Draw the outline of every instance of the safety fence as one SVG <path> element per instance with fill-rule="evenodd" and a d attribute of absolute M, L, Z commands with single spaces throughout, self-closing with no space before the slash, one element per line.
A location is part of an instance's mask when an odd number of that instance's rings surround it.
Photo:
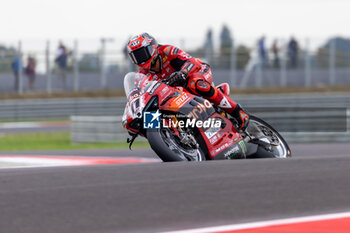
<path fill-rule="evenodd" d="M 72 115 L 116 116 L 119 116 L 123 114 L 126 102 L 126 98 L 68 98 L 66 99 L 40 99 L 12 100 L 0 101 L 0 121 L 7 121 L 34 120 L 67 119 Z M 266 113 L 269 109 L 275 112 L 279 109 L 283 110 L 283 108 L 295 108 L 307 110 L 309 108 L 350 108 L 350 94 L 318 94 L 316 95 L 301 94 L 297 95 L 261 95 L 239 96 L 233 96 L 231 97 L 250 111 L 253 110 L 257 112 L 262 108 Z"/>
<path fill-rule="evenodd" d="M 337 95 L 335 96 L 280 96 L 278 99 L 276 96 L 254 97 L 242 97 L 238 98 L 240 102 L 247 106 L 251 114 L 258 116 L 270 124 L 280 132 L 290 142 L 304 143 L 315 142 L 350 142 L 350 119 L 349 100 L 350 96 L 346 95 Z M 122 126 L 121 117 L 89 116 L 72 116 L 71 136 L 72 142 L 100 142 L 125 141 L 128 135 Z"/>
<path fill-rule="evenodd" d="M 233 98 L 246 107 L 250 113 L 259 117 L 269 123 L 284 135 L 292 142 L 331 141 L 341 142 L 350 140 L 349 134 L 350 130 L 349 122 L 350 94 L 339 94 L 325 95 L 282 95 L 260 96 L 239 96 Z M 72 115 L 72 140 L 77 142 L 90 141 L 124 141 L 127 136 L 126 132 L 121 125 L 121 116 L 123 113 L 126 102 L 125 98 L 78 98 L 74 99 L 56 99 L 34 100 L 9 100 L 0 102 L 0 121 L 7 121 L 38 120 L 62 119 L 69 119 Z"/>
<path fill-rule="evenodd" d="M 257 38 L 234 38 L 228 47 L 221 47 L 198 43 L 199 39 L 178 40 L 162 38 L 158 41 L 162 44 L 170 44 L 180 47 L 193 56 L 197 57 L 210 64 L 214 72 L 214 81 L 217 83 L 225 81 L 234 87 L 299 86 L 332 85 L 350 85 L 350 57 L 349 40 L 341 38 L 333 38 L 328 40 L 324 38 L 299 39 L 296 47 L 292 48 L 287 38 L 264 39 L 264 49 L 260 49 Z M 67 52 L 67 63 L 63 69 L 57 61 L 59 50 L 60 41 L 31 40 L 11 41 L 5 44 L 0 51 L 0 92 L 17 92 L 44 91 L 48 92 L 72 90 L 78 91 L 82 90 L 121 89 L 122 77 L 128 72 L 136 69 L 129 59 L 125 49 L 125 45 L 128 38 L 100 38 L 102 39 L 72 40 L 63 42 Z M 30 79 L 26 70 L 30 59 L 34 59 L 36 63 L 36 77 L 32 86 L 26 84 Z"/>
<path fill-rule="evenodd" d="M 304 112 L 299 118 L 295 116 L 286 118 L 284 114 L 274 114 L 272 118 L 266 117 L 261 117 L 268 122 L 282 134 L 289 143 L 303 143 L 326 142 L 350 142 L 350 129 L 348 125 L 350 121 L 350 115 L 348 111 L 346 117 L 342 111 L 339 111 L 329 115 L 324 111 L 323 114 L 324 119 L 319 120 L 319 112 L 316 114 Z M 76 143 L 95 142 L 126 142 L 126 140 L 129 136 L 126 130 L 122 126 L 121 117 L 107 117 L 85 116 L 71 116 L 71 140 Z M 338 119 L 341 119 L 339 124 Z"/>
<path fill-rule="evenodd" d="M 71 141 L 76 143 L 99 142 L 120 142 L 125 141 L 128 136 L 127 132 L 122 126 L 122 122 L 121 117 L 109 116 L 70 116 L 71 124 Z"/>
<path fill-rule="evenodd" d="M 68 119 L 72 115 L 106 115 L 112 116 L 121 115 L 125 106 L 125 99 L 97 98 L 76 99 L 72 98 L 73 99 L 51 99 L 29 100 L 9 100 L 0 102 L 0 120 L 7 121 L 34 120 L 64 119 Z"/>

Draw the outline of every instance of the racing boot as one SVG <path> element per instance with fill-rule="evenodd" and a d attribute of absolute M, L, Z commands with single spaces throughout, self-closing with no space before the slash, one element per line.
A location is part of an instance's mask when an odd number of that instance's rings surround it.
<path fill-rule="evenodd" d="M 226 95 L 221 91 L 215 87 L 213 85 L 212 88 L 214 88 L 214 92 L 213 96 L 209 97 L 208 100 L 209 100 L 236 119 L 239 129 L 243 130 L 244 131 L 247 127 L 249 123 L 249 114 L 238 104 L 234 101 L 227 95 Z"/>
<path fill-rule="evenodd" d="M 237 121 L 240 128 L 240 129 L 244 131 L 247 127 L 249 123 L 249 118 L 250 120 L 249 114 L 239 105 L 241 104 L 237 104 L 234 110 L 230 115 L 234 117 Z"/>

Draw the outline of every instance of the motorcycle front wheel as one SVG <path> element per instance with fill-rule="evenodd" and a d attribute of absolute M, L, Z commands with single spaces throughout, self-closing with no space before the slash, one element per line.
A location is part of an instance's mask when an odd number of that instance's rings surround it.
<path fill-rule="evenodd" d="M 178 137 L 176 137 L 170 129 L 166 128 L 154 129 L 147 131 L 147 139 L 150 145 L 153 150 L 164 162 L 183 161 L 201 161 L 206 160 L 205 154 L 199 145 L 198 148 L 192 148 L 181 143 Z"/>

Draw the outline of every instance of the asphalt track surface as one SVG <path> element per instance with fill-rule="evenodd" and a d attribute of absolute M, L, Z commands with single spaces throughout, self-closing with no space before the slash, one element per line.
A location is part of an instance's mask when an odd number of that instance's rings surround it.
<path fill-rule="evenodd" d="M 39 232 L 99 232 L 103 233 L 118 232 L 156 232 L 239 223 L 350 211 L 350 144 L 313 144 L 311 145 L 295 145 L 291 147 L 294 154 L 293 159 L 271 159 L 224 161 L 137 164 L 121 165 L 107 165 L 72 167 L 0 169 L 0 232 Z M 43 152 L 41 154 L 99 156 L 135 156 L 156 158 L 152 151 L 136 149 L 132 152 L 125 150 L 118 151 L 114 150 L 50 152 Z M 33 155 L 35 152 L 26 152 Z"/>

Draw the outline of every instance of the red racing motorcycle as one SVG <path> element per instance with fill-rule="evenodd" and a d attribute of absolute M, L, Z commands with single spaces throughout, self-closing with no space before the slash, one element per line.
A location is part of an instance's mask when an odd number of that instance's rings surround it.
<path fill-rule="evenodd" d="M 255 116 L 250 116 L 250 122 L 245 131 L 240 131 L 234 118 L 227 114 L 221 109 L 203 98 L 192 94 L 182 87 L 172 87 L 158 80 L 153 80 L 144 74 L 131 72 L 124 77 L 124 87 L 127 98 L 127 102 L 123 116 L 123 125 L 131 137 L 127 140 L 130 149 L 135 138 L 139 135 L 146 138 L 154 151 L 164 162 L 173 161 L 196 161 L 226 159 L 265 158 L 286 158 L 291 156 L 290 148 L 281 135 L 267 123 Z M 229 94 L 229 86 L 225 82 L 217 87 L 226 94 Z"/>

